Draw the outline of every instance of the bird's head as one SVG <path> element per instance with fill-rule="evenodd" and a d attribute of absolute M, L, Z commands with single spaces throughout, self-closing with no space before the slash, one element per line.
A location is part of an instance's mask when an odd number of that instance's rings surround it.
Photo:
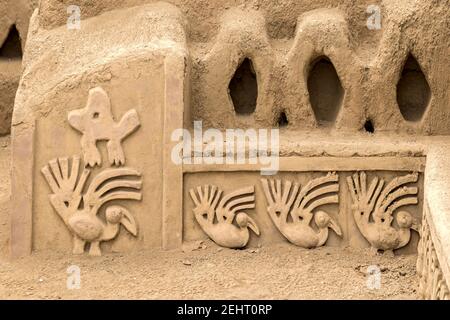
<path fill-rule="evenodd" d="M 319 211 L 315 213 L 314 218 L 316 224 L 319 229 L 331 228 L 337 235 L 342 236 L 342 232 L 341 229 L 336 221 L 327 214 L 327 213 L 323 211 Z"/>
<path fill-rule="evenodd" d="M 106 91 L 99 87 L 97 87 L 90 90 L 86 108 L 71 111 L 68 115 L 68 120 L 70 125 L 77 130 L 83 132 L 85 131 L 86 127 L 89 123 L 95 123 L 112 117 L 111 112 L 110 100 Z"/>
<path fill-rule="evenodd" d="M 132 235 L 137 236 L 137 226 L 134 218 L 128 210 L 123 207 L 119 206 L 111 206 L 106 209 L 105 216 L 107 222 L 111 224 L 122 224 Z"/>
<path fill-rule="evenodd" d="M 245 213 L 241 213 L 243 212 L 236 214 L 236 222 L 241 229 L 250 228 L 255 234 L 260 235 L 260 232 L 258 227 L 254 220 L 251 218 Z"/>
<path fill-rule="evenodd" d="M 358 203 L 355 203 L 351 206 L 352 210 L 356 215 L 357 218 L 363 217 L 365 215 L 370 214 L 370 213 L 367 206 L 366 206 L 360 202 L 356 202 Z"/>
<path fill-rule="evenodd" d="M 412 216 L 409 212 L 405 211 L 401 211 L 397 213 L 397 215 L 396 220 L 399 227 L 403 229 L 410 229 L 410 228 L 417 231 L 419 230 L 419 224 L 416 219 L 412 217 Z"/>

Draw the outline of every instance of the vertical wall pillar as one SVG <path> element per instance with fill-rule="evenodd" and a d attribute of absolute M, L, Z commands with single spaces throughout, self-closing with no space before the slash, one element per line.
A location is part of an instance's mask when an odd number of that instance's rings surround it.
<path fill-rule="evenodd" d="M 13 126 L 12 137 L 12 159 L 11 182 L 12 186 L 11 203 L 11 235 L 10 244 L 11 256 L 14 258 L 25 256 L 31 254 L 32 248 L 32 205 L 33 187 L 32 180 L 34 169 L 34 137 L 35 127 L 34 122 L 30 123 L 22 123 L 16 127 Z"/>
<path fill-rule="evenodd" d="M 174 130 L 183 128 L 183 123 L 184 111 L 187 106 L 186 92 L 187 79 L 186 75 L 187 69 L 187 60 L 185 54 L 170 53 L 165 59 L 165 89 L 164 93 L 165 97 L 164 116 L 163 149 L 163 189 L 162 218 L 162 245 L 165 250 L 173 249 L 181 246 L 182 242 L 183 216 L 183 169 L 182 165 L 176 164 L 172 161 L 171 156 L 172 149 L 176 142 L 171 142 L 171 135 Z"/>

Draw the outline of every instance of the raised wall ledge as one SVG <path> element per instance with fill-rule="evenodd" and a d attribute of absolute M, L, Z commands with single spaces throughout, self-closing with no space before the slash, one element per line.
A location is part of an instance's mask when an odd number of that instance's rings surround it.
<path fill-rule="evenodd" d="M 448 136 L 424 136 L 396 135 L 381 133 L 372 135 L 359 132 L 337 133 L 309 132 L 305 132 L 289 130 L 280 130 L 280 157 L 323 157 L 323 156 L 336 157 L 426 157 L 430 151 L 439 148 L 450 148 L 450 140 Z M 193 137 L 193 131 L 190 129 L 191 137 Z M 225 131 L 222 131 L 223 136 L 226 136 Z M 204 127 L 203 132 L 209 128 Z"/>
<path fill-rule="evenodd" d="M 450 148 L 449 143 L 440 145 L 434 144 L 428 147 L 426 167 L 424 182 L 424 195 L 427 205 L 428 210 L 425 211 L 425 218 L 429 228 L 430 235 L 438 260 L 440 269 L 446 282 L 448 289 L 450 280 L 450 190 L 449 186 L 450 182 Z"/>
<path fill-rule="evenodd" d="M 426 202 L 424 208 L 421 231 L 421 239 L 418 245 L 417 272 L 419 279 L 419 287 L 418 292 L 420 298 L 430 300 L 450 300 L 450 295 L 448 281 L 443 272 L 443 270 L 435 244 L 438 240 L 434 235 L 436 234 L 433 225 L 429 220 L 430 212 L 429 206 Z"/>
<path fill-rule="evenodd" d="M 331 132 L 327 133 L 318 132 L 308 133 L 295 132 L 280 130 L 280 155 L 285 156 L 324 156 L 347 157 L 368 157 L 375 156 L 379 157 L 388 156 L 421 157 L 427 155 L 427 150 L 430 145 L 450 145 L 449 137 L 443 136 L 420 136 L 398 135 L 380 133 L 375 135 L 358 132 L 338 133 Z"/>
<path fill-rule="evenodd" d="M 389 171 L 424 172 L 425 168 L 425 157 L 352 157 L 348 158 L 344 157 L 303 157 L 294 156 L 290 157 L 282 157 L 279 162 L 279 172 L 307 172 L 322 171 L 326 172 L 333 171 Z M 253 171 L 261 171 L 262 164 L 236 164 L 230 165 L 212 164 L 185 164 L 182 171 L 186 173 L 211 172 L 230 172 Z"/>

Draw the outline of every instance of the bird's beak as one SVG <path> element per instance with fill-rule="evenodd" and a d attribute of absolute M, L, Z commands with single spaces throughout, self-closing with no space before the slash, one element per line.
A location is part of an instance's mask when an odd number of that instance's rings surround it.
<path fill-rule="evenodd" d="M 259 236 L 260 234 L 259 228 L 258 227 L 254 220 L 250 217 L 248 217 L 248 224 L 247 224 L 250 229 L 257 235 Z"/>
<path fill-rule="evenodd" d="M 136 236 L 137 234 L 137 226 L 134 218 L 128 210 L 123 209 L 123 216 L 120 222 L 133 236 Z"/>
<path fill-rule="evenodd" d="M 342 232 L 340 227 L 337 222 L 338 221 L 336 221 L 332 218 L 330 218 L 330 221 L 329 226 L 338 236 L 342 237 Z"/>
<path fill-rule="evenodd" d="M 81 130 L 82 128 L 81 121 L 82 123 L 82 118 L 79 112 L 75 111 L 71 111 L 68 115 L 68 120 L 69 124 L 78 130 Z"/>
<path fill-rule="evenodd" d="M 413 218 L 413 223 L 412 221 L 411 229 L 415 231 L 420 234 L 421 225 L 418 219 L 417 218 Z"/>

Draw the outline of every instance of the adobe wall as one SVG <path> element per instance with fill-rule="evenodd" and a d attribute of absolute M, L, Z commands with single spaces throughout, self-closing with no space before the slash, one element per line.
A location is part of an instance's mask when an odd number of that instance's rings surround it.
<path fill-rule="evenodd" d="M 188 44 L 192 58 L 192 91 L 190 116 L 195 119 L 202 118 L 206 126 L 218 127 L 249 126 L 262 127 L 276 125 L 282 112 L 286 114 L 291 130 L 329 129 L 321 127 L 311 110 L 308 95 L 317 95 L 307 90 L 307 77 L 313 60 L 324 55 L 330 60 L 336 70 L 344 92 L 333 99 L 342 99 L 342 104 L 336 102 L 338 109 L 324 112 L 337 113 L 331 124 L 325 122 L 325 126 L 341 131 L 357 131 L 362 129 L 367 120 L 371 121 L 375 130 L 411 134 L 449 134 L 449 112 L 447 107 L 450 97 L 448 91 L 449 73 L 444 71 L 449 64 L 449 20 L 448 1 L 326 1 L 231 1 L 205 2 L 181 0 L 168 2 L 177 5 L 188 20 L 187 30 Z M 241 62 L 246 57 L 252 59 L 258 82 L 258 103 L 253 115 L 236 116 L 227 93 L 229 82 Z M 44 0 L 41 4 L 41 26 L 47 30 L 64 24 L 67 18 L 65 10 L 70 1 Z M 83 9 L 83 17 L 88 18 L 114 9 L 154 2 L 134 0 L 100 2 L 93 4 L 82 1 L 77 2 Z M 370 15 L 366 11 L 369 5 L 379 5 L 382 13 L 382 26 L 380 30 L 369 30 L 365 24 Z M 411 108 L 402 116 L 397 101 L 397 87 L 401 91 L 398 98 Z M 403 71 L 411 71 L 408 81 L 399 83 Z M 423 75 L 417 82 L 413 78 L 418 65 Z M 416 62 L 403 69 L 411 53 Z M 420 105 L 415 105 L 409 99 L 424 102 Z M 423 77 L 428 84 L 429 88 L 423 82 Z"/>
<path fill-rule="evenodd" d="M 207 235 L 223 246 L 240 247 L 286 241 L 310 248 L 321 245 L 364 247 L 399 253 L 416 252 L 418 223 L 423 217 L 425 159 L 430 145 L 446 143 L 449 130 L 449 91 L 448 54 L 450 14 L 446 3 L 431 4 L 420 1 L 379 1 L 383 16 L 382 30 L 367 30 L 367 2 L 339 1 L 285 1 L 277 7 L 273 1 L 231 2 L 189 1 L 152 3 L 141 1 L 78 2 L 82 10 L 81 29 L 72 31 L 66 27 L 68 1 L 42 1 L 32 18 L 24 63 L 24 71 L 15 103 L 12 138 L 12 181 L 11 252 L 16 256 L 47 249 L 81 253 L 88 242 L 91 255 L 112 251 L 128 251 L 152 247 L 179 248 L 184 241 L 202 239 Z M 280 170 L 275 176 L 261 177 L 258 166 L 247 164 L 238 166 L 173 163 L 172 151 L 176 144 L 171 137 L 175 129 L 192 128 L 193 120 L 202 120 L 204 128 L 280 128 Z M 313 223 L 303 233 L 284 225 L 305 220 Z M 244 232 L 236 236 L 234 220 Z M 409 102 L 408 93 L 421 93 Z M 302 236 L 314 232 L 307 242 Z M 199 219 L 208 219 L 200 229 Z"/>
<path fill-rule="evenodd" d="M 86 22 L 79 33 L 72 33 L 64 28 L 47 33 L 38 29 L 38 14 L 33 15 L 26 69 L 16 102 L 14 122 L 20 125 L 14 127 L 12 135 L 13 163 L 12 190 L 12 248 L 18 247 L 38 250 L 48 248 L 71 250 L 72 240 L 61 219 L 55 214 L 49 199 L 49 180 L 40 171 L 54 159 L 65 159 L 71 170 L 88 167 L 92 178 L 102 172 L 122 175 L 111 158 L 132 170 L 133 174 L 124 173 L 124 177 L 132 176 L 138 187 L 130 198 L 128 210 L 140 212 L 134 217 L 139 223 L 138 242 L 131 235 L 116 243 L 113 247 L 160 246 L 161 212 L 163 169 L 163 139 L 166 105 L 183 86 L 177 78 L 183 79 L 185 70 L 183 45 L 185 41 L 181 15 L 175 9 L 163 4 L 154 7 L 122 10 Z M 126 136 L 121 136 L 113 152 L 119 152 L 111 156 L 109 145 L 100 141 L 96 144 L 99 154 L 89 158 L 93 161 L 89 167 L 83 143 L 83 131 L 73 122 L 69 123 L 69 113 L 74 110 L 100 106 L 99 101 L 104 104 L 105 110 L 99 112 L 99 121 L 117 121 L 117 125 L 128 130 Z M 88 94 L 92 88 L 101 88 L 100 97 Z M 121 36 L 116 31 L 118 21 L 124 22 Z M 107 130 L 100 133 L 116 137 L 116 132 Z M 76 160 L 81 154 L 82 165 L 75 166 Z M 140 177 L 150 177 L 142 183 Z M 47 48 L 44 53 L 39 48 Z"/>
<path fill-rule="evenodd" d="M 10 134 L 11 121 L 15 97 L 21 74 L 22 51 L 25 46 L 27 36 L 29 20 L 33 11 L 37 6 L 37 0 L 1 0 L 0 3 L 0 135 Z"/>

